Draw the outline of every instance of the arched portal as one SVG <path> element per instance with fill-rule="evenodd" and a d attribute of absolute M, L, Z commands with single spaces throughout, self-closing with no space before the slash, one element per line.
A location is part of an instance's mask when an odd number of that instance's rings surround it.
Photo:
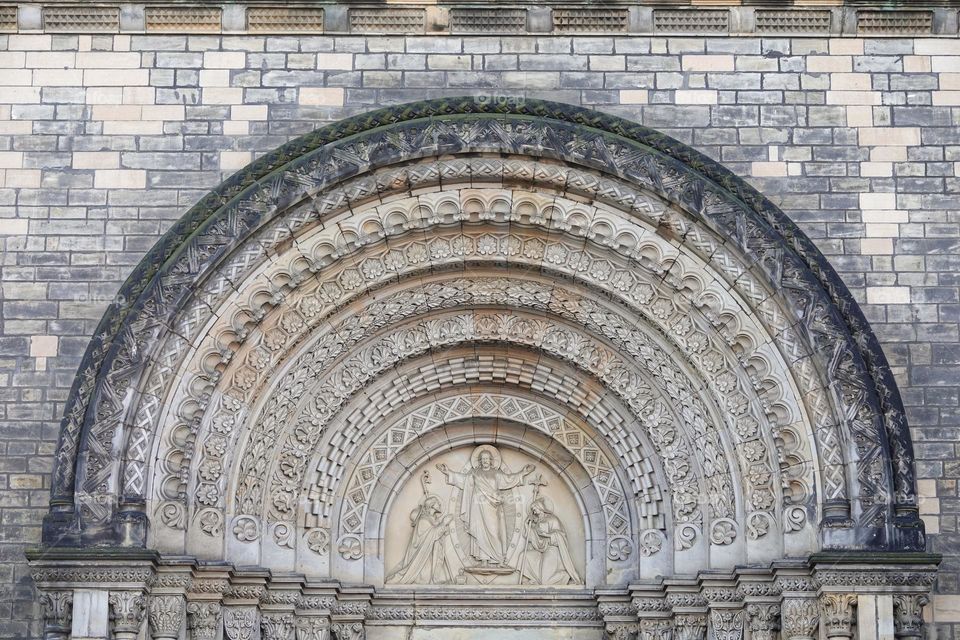
<path fill-rule="evenodd" d="M 293 631 L 390 636 L 426 617 L 431 625 L 457 627 L 479 619 L 489 626 L 544 623 L 589 637 L 607 629 L 742 627 L 746 598 L 763 596 L 771 607 L 793 591 L 801 614 L 825 584 L 814 572 L 838 551 L 887 554 L 920 567 L 907 591 L 923 591 L 930 574 L 921 571 L 924 534 L 917 513 L 911 445 L 897 389 L 877 342 L 853 299 L 820 253 L 782 213 L 738 178 L 675 140 L 612 116 L 546 102 L 497 103 L 469 98 L 412 104 L 347 120 L 293 141 L 234 176 L 187 213 L 139 264 L 91 342 L 67 404 L 44 539 L 48 551 L 34 559 L 40 587 L 56 593 L 56 571 L 93 554 L 116 567 L 138 566 L 143 573 L 103 577 L 113 587 L 78 589 L 91 605 L 134 611 L 148 590 L 160 626 L 190 615 L 192 633 L 262 624 L 269 637 L 286 638 Z M 884 568 L 846 552 L 847 561 L 865 563 L 879 586 L 889 587 Z M 703 575 L 715 575 L 717 593 L 705 589 Z M 663 577 L 699 576 L 699 580 L 663 583 Z M 824 596 L 850 595 L 838 582 Z M 424 597 L 427 614 L 412 607 Z"/>

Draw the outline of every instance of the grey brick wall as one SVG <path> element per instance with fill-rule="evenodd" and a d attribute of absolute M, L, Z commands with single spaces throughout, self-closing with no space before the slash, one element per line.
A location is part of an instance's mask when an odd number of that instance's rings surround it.
<path fill-rule="evenodd" d="M 323 123 L 392 103 L 472 93 L 536 97 L 595 107 L 662 130 L 713 157 L 754 184 L 795 219 L 832 262 L 860 302 L 884 344 L 905 397 L 917 452 L 923 515 L 930 533 L 930 550 L 947 554 L 930 617 L 939 636 L 953 637 L 960 622 L 960 538 L 958 534 L 960 459 L 960 90 L 960 41 L 953 39 L 818 39 L 591 37 L 405 37 L 97 36 L 0 35 L 0 286 L 0 637 L 37 637 L 40 631 L 23 550 L 38 543 L 62 404 L 95 324 L 128 272 L 171 223 L 210 188 L 257 156 Z"/>

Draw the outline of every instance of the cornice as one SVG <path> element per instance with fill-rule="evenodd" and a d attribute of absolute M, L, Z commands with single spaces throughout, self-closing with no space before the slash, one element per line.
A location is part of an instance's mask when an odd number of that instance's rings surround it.
<path fill-rule="evenodd" d="M 724 36 L 867 37 L 957 37 L 959 0 L 935 0 L 919 3 L 904 0 L 883 3 L 835 0 L 777 2 L 773 0 L 742 6 L 716 0 L 695 3 L 691 0 L 653 1 L 608 1 L 602 5 L 584 0 L 561 0 L 547 4 L 517 0 L 504 3 L 400 1 L 385 5 L 367 1 L 315 2 L 287 2 L 281 7 L 265 0 L 200 4 L 183 0 L 132 3 L 67 0 L 49 4 L 0 2 L 0 33 L 118 34 L 393 35 L 467 36 L 634 35 Z"/>

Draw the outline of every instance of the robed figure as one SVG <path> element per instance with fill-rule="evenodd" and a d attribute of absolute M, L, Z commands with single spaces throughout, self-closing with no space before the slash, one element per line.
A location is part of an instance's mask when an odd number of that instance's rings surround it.
<path fill-rule="evenodd" d="M 403 584 L 444 584 L 453 582 L 455 574 L 449 561 L 445 544 L 452 516 L 444 515 L 442 503 L 438 496 L 427 493 L 409 516 L 413 530 L 403 558 L 400 564 L 387 578 L 388 582 Z"/>
<path fill-rule="evenodd" d="M 520 472 L 512 473 L 504 467 L 499 451 L 491 445 L 483 445 L 476 448 L 471 456 L 471 468 L 463 473 L 452 471 L 444 463 L 436 466 L 446 477 L 446 482 L 461 489 L 459 516 L 470 539 L 470 555 L 476 562 L 478 568 L 501 568 L 507 565 L 506 555 L 509 539 L 503 504 L 509 497 L 508 491 L 522 484 L 525 477 L 536 469 L 528 463 Z"/>
<path fill-rule="evenodd" d="M 555 515 L 552 501 L 546 497 L 537 497 L 531 505 L 527 522 L 527 543 L 522 572 L 522 579 L 529 584 L 555 585 L 582 584 L 571 553 L 565 529 L 559 518 Z"/>

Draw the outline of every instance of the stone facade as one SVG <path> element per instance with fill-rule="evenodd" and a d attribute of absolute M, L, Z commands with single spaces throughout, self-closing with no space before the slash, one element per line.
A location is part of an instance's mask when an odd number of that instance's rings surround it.
<path fill-rule="evenodd" d="M 478 95 L 477 100 L 508 103 L 540 98 L 598 109 L 664 132 L 706 154 L 748 181 L 790 216 L 826 255 L 864 310 L 889 359 L 906 406 L 917 460 L 917 486 L 929 551 L 945 554 L 927 615 L 939 635 L 953 637 L 960 621 L 958 547 L 958 361 L 960 355 L 956 192 L 960 167 L 960 44 L 955 37 L 863 37 L 571 35 L 560 33 L 492 36 L 183 34 L 168 23 L 152 35 L 124 33 L 12 33 L 0 36 L 0 235 L 4 244 L 0 378 L 4 383 L 0 520 L 3 544 L 0 637 L 40 637 L 42 613 L 55 623 L 69 605 L 57 590 L 38 600 L 23 554 L 26 547 L 38 545 L 64 403 L 96 324 L 133 268 L 176 219 L 226 177 L 296 136 L 329 122 L 387 105 L 441 96 Z M 150 613 L 155 629 L 165 629 L 164 607 L 189 613 L 176 623 L 203 629 L 212 614 L 202 599 L 183 604 L 173 588 Z M 145 614 L 136 589 L 125 586 L 107 603 L 121 624 L 140 624 Z M 847 635 L 843 597 L 827 594 L 821 605 L 827 637 Z M 777 605 L 792 610 L 790 637 L 805 637 L 802 613 L 810 603 L 803 596 Z M 909 637 L 919 608 L 907 595 L 891 603 Z M 760 606 L 774 606 L 760 598 L 750 616 L 751 633 L 768 631 Z M 696 600 L 688 614 L 706 625 L 706 600 Z M 944 30 L 950 23 L 939 8 L 930 29 Z M 711 608 L 711 629 L 724 628 L 723 612 Z M 229 616 L 242 615 L 246 601 L 238 594 Z M 351 617 L 323 621 L 350 627 Z M 173 20 L 159 13 L 148 20 Z"/>

